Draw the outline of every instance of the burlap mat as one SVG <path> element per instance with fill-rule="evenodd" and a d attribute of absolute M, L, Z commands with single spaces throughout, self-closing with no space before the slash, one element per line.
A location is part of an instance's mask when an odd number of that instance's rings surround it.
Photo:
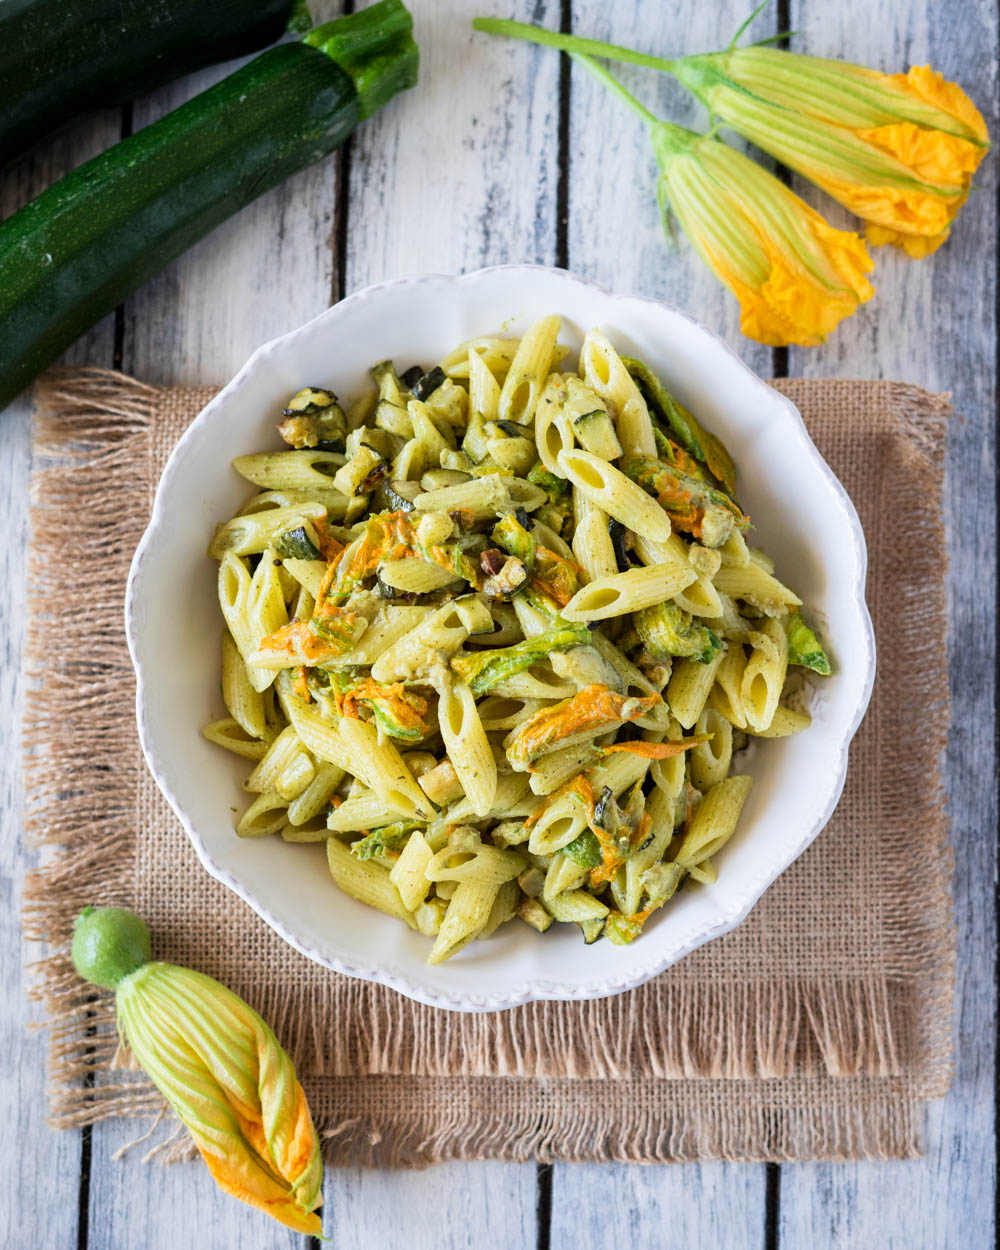
<path fill-rule="evenodd" d="M 140 758 L 133 721 L 133 677 L 122 630 L 123 585 L 165 458 L 185 425 L 214 393 L 211 388 L 151 388 L 116 374 L 86 369 L 49 381 L 36 427 L 28 653 L 29 693 L 25 734 L 29 837 L 47 849 L 24 894 L 27 934 L 53 944 L 38 976 L 52 1025 L 52 1118 L 61 1126 L 156 1112 L 163 1104 L 140 1073 L 111 1069 L 115 1048 L 111 999 L 93 995 L 74 977 L 66 953 L 72 918 L 85 903 L 128 905 L 149 921 L 158 957 L 200 968 L 224 981 L 267 1017 L 296 1062 L 331 1159 L 389 1165 L 481 1158 L 614 1160 L 882 1158 L 919 1154 L 919 1101 L 944 1094 L 949 1082 L 955 947 L 949 896 L 951 861 L 937 767 L 949 724 L 941 489 L 947 401 L 905 385 L 883 382 L 781 381 L 774 384 L 798 404 L 814 439 L 858 506 L 870 546 L 868 597 L 878 638 L 879 674 L 870 712 L 852 748 L 848 783 L 836 815 L 814 845 L 774 884 L 744 924 L 633 993 L 589 1004 L 537 1003 L 499 1014 L 461 1015 L 420 1006 L 386 989 L 329 973 L 291 950 L 245 905 L 205 873 Z"/>

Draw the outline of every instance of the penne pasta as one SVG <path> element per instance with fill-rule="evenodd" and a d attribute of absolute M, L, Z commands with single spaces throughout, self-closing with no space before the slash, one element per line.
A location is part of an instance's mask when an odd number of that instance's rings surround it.
<path fill-rule="evenodd" d="M 389 879 L 396 888 L 402 903 L 411 913 L 424 902 L 431 885 L 430 879 L 426 876 L 426 871 L 433 858 L 434 854 L 420 830 L 415 830 L 409 837 L 398 859 L 389 872 Z"/>
<path fill-rule="evenodd" d="M 689 757 L 690 780 L 699 790 L 706 791 L 727 777 L 731 765 L 733 748 L 732 724 L 720 713 L 711 707 L 704 709 L 695 726 L 695 734 L 707 738 L 691 750 Z"/>
<path fill-rule="evenodd" d="M 370 722 L 344 717 L 339 724 L 339 732 L 345 748 L 353 763 L 353 771 L 365 776 L 371 786 L 390 810 L 409 818 L 430 819 L 433 813 L 432 806 L 403 761 L 397 748 L 389 741 L 380 741 L 378 732 Z"/>
<path fill-rule="evenodd" d="M 761 630 L 750 633 L 751 652 L 745 667 L 741 684 L 741 694 L 743 711 L 749 730 L 760 732 L 768 729 L 774 716 L 785 681 L 788 661 L 788 642 L 784 627 L 780 621 L 768 618 L 761 626 Z"/>
<path fill-rule="evenodd" d="M 343 892 L 363 903 L 404 921 L 411 929 L 416 927 L 412 914 L 403 904 L 395 885 L 391 882 L 388 869 L 372 861 L 360 861 L 353 856 L 350 849 L 335 837 L 327 838 L 327 856 L 329 869 L 333 879 Z"/>
<path fill-rule="evenodd" d="M 230 714 L 249 737 L 261 739 L 266 738 L 267 730 L 261 693 L 251 683 L 246 665 L 228 629 L 222 638 L 222 687 L 223 699 Z"/>
<path fill-rule="evenodd" d="M 717 672 L 725 656 L 725 650 L 720 650 L 706 663 L 689 659 L 682 659 L 674 665 L 666 693 L 666 700 L 671 713 L 684 729 L 691 729 L 701 715 L 713 686 Z"/>
<path fill-rule="evenodd" d="M 606 337 L 594 329 L 586 336 L 580 355 L 580 371 L 583 379 L 594 393 L 604 400 L 616 419 L 618 438 L 626 454 L 639 454 L 656 457 L 657 450 L 648 408 L 634 380 L 628 372 L 620 357 Z"/>
<path fill-rule="evenodd" d="M 578 487 L 573 487 L 574 509 L 577 519 L 573 538 L 572 551 L 574 558 L 586 573 L 588 582 L 613 575 L 619 571 L 609 528 L 609 516 L 588 498 Z"/>
<path fill-rule="evenodd" d="M 467 374 L 469 381 L 469 411 L 478 419 L 481 429 L 482 423 L 495 420 L 499 413 L 500 388 L 495 376 L 485 358 L 475 350 L 469 350 Z M 483 459 L 480 453 L 475 459 Z M 469 423 L 470 429 L 472 424 L 471 419 Z"/>
<path fill-rule="evenodd" d="M 551 368 L 553 354 L 560 325 L 560 317 L 548 316 L 537 321 L 522 338 L 509 368 L 499 397 L 498 412 L 501 419 L 529 425 L 533 420 L 537 403 Z"/>
<path fill-rule="evenodd" d="M 486 816 L 493 808 L 497 787 L 497 767 L 471 691 L 465 682 L 459 681 L 445 686 L 439 693 L 438 724 L 448 757 L 476 816 Z"/>
<path fill-rule="evenodd" d="M 536 409 L 535 432 L 538 458 L 549 472 L 560 478 L 566 478 L 558 459 L 560 452 L 572 450 L 575 445 L 574 433 L 570 418 L 563 409 L 565 391 L 561 378 L 554 374 L 540 396 Z"/>
<path fill-rule="evenodd" d="M 589 622 L 639 611 L 671 597 L 695 580 L 695 573 L 689 569 L 680 569 L 673 563 L 632 568 L 626 572 L 598 578 L 577 592 L 563 610 L 562 614 L 566 620 Z"/>
<path fill-rule="evenodd" d="M 694 815 L 676 856 L 676 862 L 686 869 L 696 866 L 715 855 L 734 833 L 739 816 L 752 785 L 752 779 L 747 776 L 732 776 L 716 784 L 705 794 Z"/>
<path fill-rule="evenodd" d="M 666 542 L 671 534 L 670 520 L 665 512 L 643 489 L 612 465 L 589 452 L 576 449 L 559 453 L 558 462 L 566 477 L 598 507 L 632 531 L 653 541 Z"/>

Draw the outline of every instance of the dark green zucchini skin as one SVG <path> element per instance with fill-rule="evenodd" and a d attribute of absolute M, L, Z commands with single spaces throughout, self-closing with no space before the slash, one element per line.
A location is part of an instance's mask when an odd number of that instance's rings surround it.
<path fill-rule="evenodd" d="M 8 404 L 40 371 L 81 334 L 176 257 L 255 198 L 340 145 L 371 104 L 370 94 L 323 52 L 299 42 L 276 47 L 157 122 L 76 169 L 0 225 L 0 410 Z M 380 103 L 416 80 L 417 48 L 407 36 L 377 59 L 373 88 Z"/>
<path fill-rule="evenodd" d="M 293 0 L 1 0 L 0 15 L 0 168 L 48 134 L 88 110 L 111 106 L 212 63 L 255 52 L 280 38 L 289 20 Z"/>

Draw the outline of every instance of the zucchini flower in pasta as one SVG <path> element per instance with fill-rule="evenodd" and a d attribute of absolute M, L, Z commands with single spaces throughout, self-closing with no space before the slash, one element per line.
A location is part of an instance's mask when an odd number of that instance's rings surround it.
<path fill-rule="evenodd" d="M 812 182 L 868 224 L 868 239 L 876 245 L 892 242 L 918 258 L 932 253 L 946 239 L 952 221 L 967 197 L 973 175 L 989 148 L 988 131 L 979 110 L 962 90 L 927 66 L 913 67 L 905 74 L 884 74 L 861 66 L 753 45 L 720 53 L 682 58 L 672 63 L 672 73 L 702 100 L 716 118 Z"/>
<path fill-rule="evenodd" d="M 265 1021 L 236 995 L 208 976 L 177 965 L 149 961 L 150 947 L 147 925 L 133 913 L 118 908 L 87 908 L 77 917 L 72 946 L 73 963 L 80 975 L 94 984 L 115 990 L 119 1031 L 139 1063 L 186 1126 L 219 1187 L 301 1233 L 321 1235 L 321 1222 L 314 1209 L 321 1204 L 322 1165 L 317 1134 L 291 1062 Z"/>
<path fill-rule="evenodd" d="M 875 292 L 866 276 L 873 264 L 858 235 L 837 230 L 763 167 L 711 136 L 698 134 L 654 117 L 602 68 L 585 56 L 572 54 L 646 121 L 660 169 L 657 195 L 664 215 L 669 207 L 705 263 L 737 297 L 741 306 L 741 330 L 746 336 L 768 345 L 816 346 Z"/>

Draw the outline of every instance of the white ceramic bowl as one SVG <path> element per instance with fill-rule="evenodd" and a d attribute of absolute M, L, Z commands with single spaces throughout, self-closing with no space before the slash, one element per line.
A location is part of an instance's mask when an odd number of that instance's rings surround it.
<path fill-rule="evenodd" d="M 795 407 L 752 374 L 724 343 L 685 314 L 658 301 L 617 296 L 559 270 L 507 265 L 458 277 L 430 275 L 369 287 L 259 350 L 188 428 L 166 466 L 155 500 L 152 519 L 133 560 L 127 592 L 126 628 L 136 672 L 139 736 L 149 768 L 184 826 L 204 867 L 246 901 L 292 946 L 332 970 L 383 983 L 426 1004 L 457 1010 L 497 1010 L 535 999 L 586 999 L 614 994 L 643 983 L 703 943 L 740 924 L 768 885 L 805 849 L 829 819 L 844 785 L 849 743 L 866 709 L 874 677 L 874 638 L 864 599 L 866 549 L 857 515 L 845 492 L 810 440 Z M 201 726 L 220 714 L 216 566 L 204 554 L 215 523 L 231 516 L 247 496 L 247 486 L 230 467 L 232 457 L 276 446 L 275 415 L 288 396 L 305 385 L 330 385 L 343 396 L 360 392 L 370 363 L 391 356 L 402 367 L 436 360 L 463 339 L 498 331 L 517 333 L 538 317 L 553 312 L 563 315 L 562 340 L 578 347 L 585 330 L 598 325 L 618 348 L 648 361 L 686 405 L 725 440 L 740 470 L 740 500 L 754 518 L 757 539 L 824 626 L 837 672 L 814 688 L 811 729 L 790 739 L 757 743 L 738 766 L 756 778 L 737 833 L 718 858 L 718 884 L 680 894 L 650 920 L 642 937 L 627 948 L 601 942 L 586 948 L 575 926 L 555 926 L 544 936 L 516 922 L 436 968 L 426 965 L 429 940 L 343 895 L 328 878 L 322 845 L 289 845 L 276 838 L 242 841 L 233 832 L 233 809 L 245 805 L 246 763 L 201 739 Z"/>

